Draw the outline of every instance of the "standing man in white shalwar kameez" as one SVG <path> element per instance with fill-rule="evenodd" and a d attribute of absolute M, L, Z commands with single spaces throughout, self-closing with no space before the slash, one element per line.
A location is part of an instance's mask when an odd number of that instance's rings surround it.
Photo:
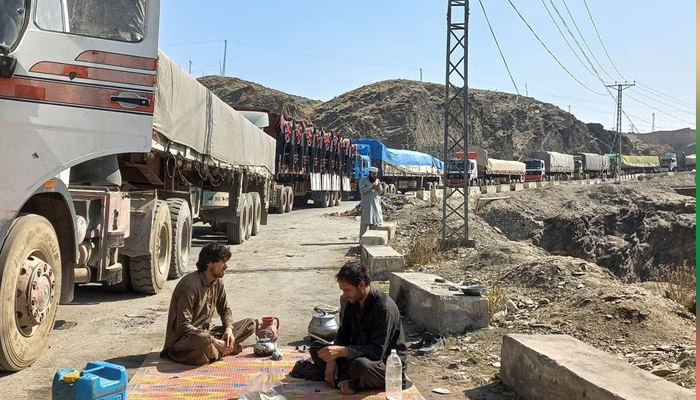
<path fill-rule="evenodd" d="M 383 218 L 381 204 L 381 197 L 383 190 L 381 183 L 378 178 L 378 168 L 371 166 L 369 175 L 362 178 L 359 183 L 359 188 L 361 195 L 361 221 L 360 238 L 369 229 L 376 229 L 378 225 L 383 224 Z"/>

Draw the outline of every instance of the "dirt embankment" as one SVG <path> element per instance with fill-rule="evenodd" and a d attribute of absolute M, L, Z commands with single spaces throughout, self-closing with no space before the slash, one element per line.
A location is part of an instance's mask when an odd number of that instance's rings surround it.
<path fill-rule="evenodd" d="M 480 201 L 477 213 L 470 217 L 470 236 L 477 242 L 474 249 L 461 248 L 442 253 L 437 249 L 442 210 L 439 203 L 416 202 L 394 213 L 391 217 L 399 223 L 399 234 L 393 246 L 406 255 L 410 269 L 438 274 L 457 283 L 488 285 L 493 314 L 492 327 L 449 339 L 446 349 L 433 355 L 410 358 L 412 369 L 421 373 L 423 384 L 445 387 L 457 393 L 496 399 L 517 397 L 498 380 L 498 366 L 502 336 L 511 333 L 551 334 L 566 333 L 641 368 L 685 387 L 695 387 L 695 316 L 680 302 L 667 298 L 676 286 L 662 282 L 636 282 L 656 278 L 660 264 L 668 264 L 680 275 L 682 262 L 695 264 L 695 199 L 675 194 L 671 187 L 694 185 L 695 174 L 677 174 L 671 177 L 657 176 L 645 181 L 589 186 L 564 185 L 550 188 L 511 193 L 509 199 L 488 202 Z M 694 282 L 694 276 L 678 275 Z"/>
<path fill-rule="evenodd" d="M 608 269 L 625 281 L 650 280 L 658 278 L 661 265 L 680 265 L 684 262 L 695 265 L 695 199 L 677 194 L 668 188 L 653 181 L 634 181 L 619 185 L 602 185 L 594 189 L 583 186 L 559 186 L 521 192 L 512 194 L 510 199 L 491 203 L 480 210 L 480 215 L 491 225 L 497 227 L 511 240 L 527 240 L 553 254 L 577 257 L 597 264 Z M 676 179 L 679 183 L 685 180 L 692 184 L 693 178 L 689 173 L 684 178 Z"/>

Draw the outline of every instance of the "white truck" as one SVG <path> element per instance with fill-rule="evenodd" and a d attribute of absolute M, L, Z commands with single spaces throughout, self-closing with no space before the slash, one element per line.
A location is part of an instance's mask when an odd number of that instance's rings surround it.
<path fill-rule="evenodd" d="M 275 141 L 197 82 L 164 55 L 158 53 L 159 0 L 3 0 L 0 7 L 0 370 L 16 371 L 28 367 L 41 355 L 53 326 L 58 304 L 72 301 L 75 283 L 100 282 L 114 289 L 128 289 L 151 294 L 159 292 L 167 279 L 182 276 L 188 261 L 193 222 L 203 221 L 224 232 L 230 242 L 239 243 L 256 234 L 266 219 L 274 169 Z"/>

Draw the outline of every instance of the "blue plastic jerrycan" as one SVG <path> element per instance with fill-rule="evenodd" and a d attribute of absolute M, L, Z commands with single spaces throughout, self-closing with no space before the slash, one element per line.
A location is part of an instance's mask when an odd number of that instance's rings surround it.
<path fill-rule="evenodd" d="M 122 366 L 102 361 L 94 361 L 87 364 L 85 368 L 81 371 L 70 368 L 60 369 L 55 375 L 53 380 L 52 395 L 53 400 L 127 400 L 127 386 L 128 382 L 126 369 Z"/>

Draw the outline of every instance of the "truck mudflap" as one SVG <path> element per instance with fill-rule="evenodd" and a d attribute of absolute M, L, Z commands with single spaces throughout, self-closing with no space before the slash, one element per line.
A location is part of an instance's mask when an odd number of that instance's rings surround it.
<path fill-rule="evenodd" d="M 150 256 L 150 240 L 155 208 L 157 199 L 157 194 L 155 190 L 154 191 L 130 192 L 131 199 L 130 218 L 130 236 L 124 240 L 124 247 L 120 249 L 120 253 L 129 257 Z"/>

